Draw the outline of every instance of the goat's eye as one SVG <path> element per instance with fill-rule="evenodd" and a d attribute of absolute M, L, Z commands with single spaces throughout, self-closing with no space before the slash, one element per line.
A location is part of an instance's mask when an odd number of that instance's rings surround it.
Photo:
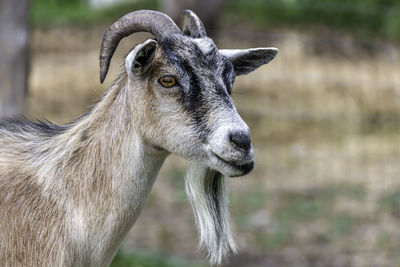
<path fill-rule="evenodd" d="M 162 76 L 159 80 L 159 83 L 164 87 L 169 88 L 175 86 L 177 83 L 177 81 L 175 77 L 173 76 L 168 75 L 163 77 Z"/>

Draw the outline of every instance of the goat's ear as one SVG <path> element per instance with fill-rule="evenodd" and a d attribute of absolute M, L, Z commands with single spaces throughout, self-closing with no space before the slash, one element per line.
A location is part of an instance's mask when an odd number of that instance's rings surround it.
<path fill-rule="evenodd" d="M 234 70 L 236 75 L 244 75 L 249 73 L 253 71 L 262 65 L 266 64 L 274 58 L 278 52 L 278 48 L 253 48 L 251 49 L 227 49 L 219 50 L 219 52 L 229 58 L 232 62 L 234 66 Z"/>
<path fill-rule="evenodd" d="M 138 75 L 145 73 L 147 71 L 154 60 L 156 54 L 157 48 L 157 43 L 154 39 L 149 39 L 143 43 L 136 46 L 129 54 L 126 59 L 126 69 L 130 77 L 133 78 Z"/>

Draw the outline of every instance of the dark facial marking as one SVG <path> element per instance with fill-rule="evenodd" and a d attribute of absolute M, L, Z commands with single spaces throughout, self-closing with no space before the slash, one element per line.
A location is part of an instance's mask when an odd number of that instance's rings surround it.
<path fill-rule="evenodd" d="M 206 126 L 206 117 L 207 109 L 202 107 L 204 103 L 201 103 L 201 90 L 199 82 L 199 79 L 194 70 L 190 65 L 187 59 L 184 58 L 175 51 L 177 49 L 174 40 L 170 39 L 165 39 L 162 45 L 163 50 L 167 58 L 172 65 L 174 65 L 181 74 L 180 77 L 186 76 L 188 77 L 190 90 L 187 91 L 182 88 L 182 96 L 179 100 L 184 108 L 192 118 L 194 122 L 196 128 L 196 132 L 198 132 L 202 140 L 206 140 L 210 133 Z"/>
<path fill-rule="evenodd" d="M 233 105 L 230 96 L 229 97 L 230 92 L 221 85 L 217 84 L 215 87 L 216 90 L 215 90 L 218 97 L 218 98 L 222 100 L 222 103 L 226 105 L 226 107 L 231 108 L 233 108 Z"/>
<path fill-rule="evenodd" d="M 206 104 L 203 100 L 199 79 L 192 68 L 187 61 L 183 61 L 183 69 L 186 70 L 188 76 L 190 80 L 189 85 L 190 83 L 190 88 L 188 92 L 184 94 L 181 100 L 182 105 L 195 121 L 198 133 L 200 133 L 202 139 L 206 140 L 210 133 L 210 129 L 207 129 L 206 122 L 206 116 L 208 112 L 208 107 L 207 109 Z"/>
<path fill-rule="evenodd" d="M 175 37 L 164 39 L 162 43 L 162 49 L 168 61 L 177 69 L 180 74 L 179 78 L 187 80 L 182 84 L 187 84 L 186 88 L 182 88 L 182 93 L 180 101 L 184 108 L 193 119 L 197 131 L 203 140 L 206 140 L 210 133 L 206 125 L 208 112 L 217 105 L 223 104 L 230 108 L 234 108 L 229 95 L 233 81 L 232 72 L 233 74 L 233 65 L 228 59 L 221 56 L 218 52 L 216 48 L 212 49 L 206 54 L 194 43 L 189 39 L 180 39 Z M 222 75 L 222 81 L 216 77 L 217 74 Z"/>
<path fill-rule="evenodd" d="M 223 69 L 222 75 L 224 83 L 229 95 L 231 94 L 234 81 L 235 78 L 233 65 L 231 61 L 229 60 L 228 59 L 224 66 L 224 71 Z"/>

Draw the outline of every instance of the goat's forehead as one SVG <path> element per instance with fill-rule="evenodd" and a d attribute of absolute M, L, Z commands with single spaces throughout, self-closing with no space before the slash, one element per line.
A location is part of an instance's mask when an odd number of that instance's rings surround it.
<path fill-rule="evenodd" d="M 179 36 L 175 35 L 168 38 L 163 41 L 162 48 L 168 60 L 173 64 L 178 63 L 183 61 L 188 64 L 193 65 L 197 65 L 197 67 L 201 67 L 201 66 L 209 68 L 214 69 L 218 68 L 222 66 L 225 60 L 223 56 L 219 52 L 217 48 L 211 39 L 207 37 L 199 38 L 193 38 L 185 36 Z"/>
<path fill-rule="evenodd" d="M 217 49 L 215 45 L 212 40 L 206 37 L 202 38 L 200 38 L 192 39 L 192 42 L 196 44 L 200 49 L 204 55 L 212 54 L 217 52 Z"/>

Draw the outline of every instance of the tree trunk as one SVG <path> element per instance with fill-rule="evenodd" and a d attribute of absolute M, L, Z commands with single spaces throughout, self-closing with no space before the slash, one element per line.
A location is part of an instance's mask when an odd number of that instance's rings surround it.
<path fill-rule="evenodd" d="M 28 66 L 28 38 L 29 34 L 28 27 L 28 14 L 29 0 L 0 0 L 0 118 L 22 115 L 25 110 L 25 98 L 27 90 Z"/>

